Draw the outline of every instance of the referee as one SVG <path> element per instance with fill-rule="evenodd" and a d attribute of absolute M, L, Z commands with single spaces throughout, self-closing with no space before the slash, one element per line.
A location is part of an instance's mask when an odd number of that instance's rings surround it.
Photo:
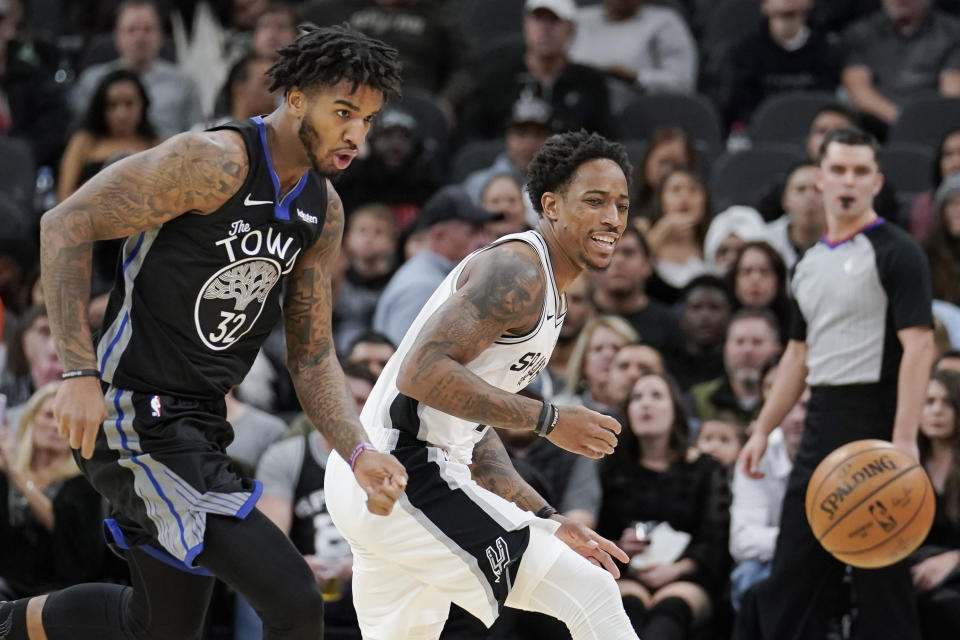
<path fill-rule="evenodd" d="M 828 554 L 814 538 L 806 518 L 804 504 L 806 485 L 819 462 L 836 448 L 854 440 L 873 438 L 888 440 L 918 458 L 916 435 L 934 352 L 930 274 L 922 251 L 906 233 L 878 216 L 872 204 L 884 181 L 878 167 L 878 145 L 872 135 L 847 127 L 827 134 L 820 151 L 818 181 L 827 217 L 827 235 L 808 250 L 797 266 L 792 282 L 795 301 L 790 341 L 780 363 L 774 386 L 740 459 L 746 473 L 756 478 L 769 433 L 780 423 L 808 383 L 812 390 L 804 434 L 786 492 L 771 577 L 755 593 L 759 629 L 763 638 L 781 640 L 822 639 L 826 635 L 828 621 L 835 610 L 845 566 Z M 853 582 L 859 609 L 855 638 L 919 639 L 915 598 L 908 569 L 903 562 L 883 569 L 853 570 Z"/>

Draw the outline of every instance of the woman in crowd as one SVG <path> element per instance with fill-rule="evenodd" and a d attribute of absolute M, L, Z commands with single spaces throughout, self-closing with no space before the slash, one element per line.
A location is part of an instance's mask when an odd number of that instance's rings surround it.
<path fill-rule="evenodd" d="M 931 226 L 934 215 L 934 200 L 936 189 L 942 184 L 945 179 L 954 174 L 960 173 L 960 128 L 946 134 L 942 139 L 932 167 L 933 189 L 920 194 L 915 198 L 910 210 L 908 220 L 910 233 L 919 241 L 926 237 Z"/>
<path fill-rule="evenodd" d="M 933 526 L 923 545 L 912 557 L 912 577 L 919 596 L 920 618 L 924 640 L 945 640 L 955 638 L 960 625 L 960 374 L 952 371 L 935 371 L 929 383 L 918 436 L 921 461 L 933 484 L 936 494 L 936 512 Z"/>
<path fill-rule="evenodd" d="M 688 169 L 677 169 L 668 173 L 662 182 L 656 196 L 656 208 L 652 225 L 646 235 L 655 261 L 654 273 L 647 284 L 648 295 L 667 303 L 673 303 L 678 299 L 682 290 L 692 279 L 708 270 L 703 251 L 704 241 L 710 222 L 710 208 L 707 187 L 698 173 Z"/>
<path fill-rule="evenodd" d="M 723 592 L 730 563 L 727 549 L 730 499 L 726 468 L 711 456 L 686 457 L 689 429 L 676 385 L 664 374 L 649 374 L 640 377 L 634 385 L 624 409 L 626 420 L 616 451 L 604 460 L 601 467 L 603 497 L 597 531 L 608 538 L 619 539 L 622 547 L 634 557 L 620 581 L 625 607 L 642 638 L 669 640 L 691 637 L 691 632 L 716 616 L 724 601 Z M 668 524 L 673 530 L 689 535 L 689 542 L 677 558 L 648 561 L 643 552 L 646 546 L 637 536 L 647 531 L 641 526 L 651 522 Z"/>
<path fill-rule="evenodd" d="M 15 435 L 7 431 L 0 438 L 0 581 L 8 592 L 0 595 L 0 599 L 20 598 L 103 577 L 104 545 L 101 533 L 102 510 L 100 496 L 79 473 L 67 440 L 60 435 L 53 413 L 53 400 L 60 383 L 52 383 L 38 390 L 28 401 Z"/>
<path fill-rule="evenodd" d="M 727 277 L 735 298 L 737 308 L 767 308 L 777 317 L 781 340 L 788 334 L 790 309 L 787 285 L 787 269 L 782 257 L 771 245 L 763 241 L 753 241 L 745 244 L 737 254 Z"/>
<path fill-rule="evenodd" d="M 58 198 L 61 202 L 100 170 L 111 158 L 128 155 L 150 148 L 160 141 L 147 116 L 150 101 L 145 89 L 137 74 L 126 69 L 118 69 L 106 75 L 97 87 L 80 127 L 70 138 L 61 160 L 58 184 Z"/>
<path fill-rule="evenodd" d="M 649 143 L 635 172 L 636 193 L 631 200 L 630 219 L 643 219 L 648 223 L 655 216 L 655 197 L 658 187 L 668 173 L 676 169 L 695 169 L 697 160 L 692 139 L 681 127 L 660 127 L 651 134 Z"/>
<path fill-rule="evenodd" d="M 630 324 L 619 316 L 601 315 L 588 320 L 579 334 L 568 364 L 566 385 L 560 394 L 554 398 L 554 403 L 582 405 L 595 410 L 611 414 L 618 411 L 609 393 L 607 382 L 612 362 L 619 349 L 626 345 L 638 342 L 639 338 L 636 332 Z"/>
<path fill-rule="evenodd" d="M 930 266 L 934 298 L 960 306 L 960 172 L 945 179 L 937 190 L 934 202 L 935 215 L 925 241 L 925 248 Z"/>

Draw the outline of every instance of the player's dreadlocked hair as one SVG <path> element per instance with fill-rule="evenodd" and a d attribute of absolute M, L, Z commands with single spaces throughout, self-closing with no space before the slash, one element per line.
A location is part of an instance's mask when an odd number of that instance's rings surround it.
<path fill-rule="evenodd" d="M 399 95 L 401 82 L 400 67 L 397 50 L 345 25 L 323 27 L 308 24 L 300 26 L 301 35 L 292 43 L 279 50 L 279 58 L 266 73 L 274 79 L 269 91 L 281 89 L 285 92 L 295 86 L 301 89 L 317 86 L 330 87 L 344 80 L 351 82 L 354 90 L 362 85 L 380 90 L 386 95 Z"/>
<path fill-rule="evenodd" d="M 621 144 L 609 140 L 598 134 L 581 131 L 552 135 L 530 163 L 528 170 L 528 180 L 526 188 L 534 209 L 542 215 L 541 197 L 546 192 L 560 193 L 568 186 L 577 168 L 584 163 L 594 159 L 605 158 L 617 163 L 623 171 L 629 185 L 633 170 L 625 149 Z"/>

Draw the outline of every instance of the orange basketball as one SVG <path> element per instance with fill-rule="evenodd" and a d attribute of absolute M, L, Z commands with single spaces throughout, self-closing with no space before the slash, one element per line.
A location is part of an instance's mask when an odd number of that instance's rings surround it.
<path fill-rule="evenodd" d="M 808 484 L 806 496 L 806 514 L 814 535 L 827 551 L 843 562 L 861 568 L 877 568 L 894 564 L 916 550 L 929 532 L 934 517 L 935 499 L 933 488 L 923 468 L 907 454 L 883 440 L 861 440 L 846 444 L 829 454 L 817 467 Z"/>

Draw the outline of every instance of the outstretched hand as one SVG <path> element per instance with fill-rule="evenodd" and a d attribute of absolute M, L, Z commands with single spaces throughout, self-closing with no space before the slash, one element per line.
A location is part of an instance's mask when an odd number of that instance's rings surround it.
<path fill-rule="evenodd" d="M 620 572 L 613 558 L 625 563 L 629 561 L 627 554 L 611 541 L 605 538 L 583 525 L 561 515 L 555 515 L 551 518 L 561 523 L 561 527 L 556 531 L 555 535 L 572 549 L 594 564 L 607 570 L 616 578 L 620 578 Z"/>
<path fill-rule="evenodd" d="M 765 452 L 767 444 L 767 436 L 755 427 L 754 431 L 742 449 L 737 464 L 740 464 L 744 473 L 749 477 L 755 479 L 763 478 L 764 474 L 759 469 L 759 464 Z"/>
<path fill-rule="evenodd" d="M 368 496 L 367 507 L 370 512 L 376 515 L 389 515 L 396 501 L 404 491 L 407 481 L 407 473 L 403 466 L 392 455 L 370 450 L 365 450 L 357 457 L 354 472 L 355 477 Z"/>
<path fill-rule="evenodd" d="M 617 435 L 621 430 L 621 425 L 611 417 L 580 406 L 569 406 L 565 405 L 556 407 L 559 415 L 555 429 L 546 437 L 554 444 L 569 451 L 594 459 L 598 459 L 613 452 L 617 442 Z"/>

